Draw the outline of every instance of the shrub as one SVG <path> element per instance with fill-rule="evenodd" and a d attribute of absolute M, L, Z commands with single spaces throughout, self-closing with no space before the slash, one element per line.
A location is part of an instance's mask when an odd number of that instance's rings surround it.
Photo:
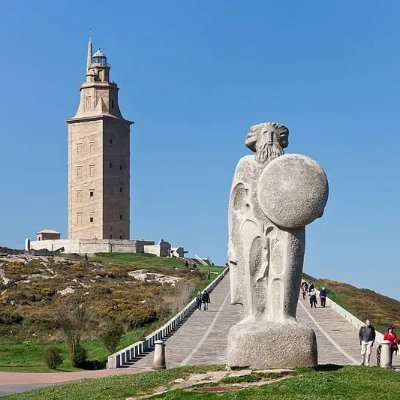
<path fill-rule="evenodd" d="M 107 328 L 100 336 L 100 338 L 109 352 L 113 353 L 115 352 L 123 334 L 124 334 L 124 330 L 122 325 L 119 321 L 114 323 L 110 324 Z"/>
<path fill-rule="evenodd" d="M 85 366 L 87 359 L 87 352 L 85 348 L 81 345 L 80 345 L 76 348 L 75 355 L 75 359 L 73 360 L 73 364 L 77 367 L 81 367 L 81 368 Z"/>
<path fill-rule="evenodd" d="M 58 347 L 52 346 L 45 348 L 44 355 L 44 360 L 46 364 L 49 369 L 56 369 L 62 364 L 63 360 L 62 354 L 61 350 Z"/>
<path fill-rule="evenodd" d="M 80 345 L 81 339 L 88 327 L 89 323 L 89 317 L 85 307 L 82 303 L 74 307 L 68 308 L 62 307 L 57 311 L 56 319 L 68 345 L 70 353 L 71 360 L 73 367 L 80 367 L 86 360 L 86 350 Z"/>

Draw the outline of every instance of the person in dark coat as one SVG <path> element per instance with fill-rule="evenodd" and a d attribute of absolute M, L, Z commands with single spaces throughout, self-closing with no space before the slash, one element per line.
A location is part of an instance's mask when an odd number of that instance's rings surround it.
<path fill-rule="evenodd" d="M 210 302 L 210 298 L 209 294 L 206 289 L 203 293 L 202 297 L 202 301 L 204 306 L 204 311 L 207 311 L 208 309 L 208 305 Z"/>
<path fill-rule="evenodd" d="M 310 305 L 312 309 L 312 307 L 316 308 L 317 304 L 317 294 L 315 289 L 313 289 L 309 291 Z"/>
<path fill-rule="evenodd" d="M 370 357 L 373 345 L 376 337 L 375 328 L 371 324 L 370 320 L 367 319 L 364 326 L 361 327 L 359 331 L 359 337 L 361 348 L 361 365 L 370 366 Z"/>
<path fill-rule="evenodd" d="M 321 307 L 325 307 L 326 305 L 326 300 L 327 294 L 326 289 L 324 286 L 320 291 L 320 295 L 319 295 L 321 303 Z"/>

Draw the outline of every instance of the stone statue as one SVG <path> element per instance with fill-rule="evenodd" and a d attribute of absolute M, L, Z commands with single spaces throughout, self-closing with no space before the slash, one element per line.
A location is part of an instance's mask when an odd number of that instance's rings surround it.
<path fill-rule="evenodd" d="M 229 215 L 229 240 L 228 259 L 230 270 L 232 304 L 241 304 L 243 308 L 243 320 L 230 329 L 228 340 L 228 367 L 268 368 L 273 367 L 306 367 L 317 365 L 317 350 L 315 334 L 310 327 L 297 323 L 296 310 L 302 274 L 305 245 L 305 226 L 322 215 L 328 196 L 328 183 L 323 169 L 311 158 L 297 154 L 285 155 L 283 149 L 288 146 L 288 129 L 281 124 L 268 122 L 253 126 L 247 135 L 246 144 L 255 154 L 243 157 L 237 165 L 230 194 Z"/>

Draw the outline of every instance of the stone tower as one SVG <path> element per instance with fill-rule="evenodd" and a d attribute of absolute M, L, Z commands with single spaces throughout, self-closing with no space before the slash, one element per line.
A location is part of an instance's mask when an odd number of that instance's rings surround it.
<path fill-rule="evenodd" d="M 109 79 L 110 71 L 110 66 L 105 55 L 100 49 L 92 56 L 92 43 L 89 39 L 87 54 L 86 81 L 80 86 L 80 102 L 78 110 L 75 116 L 67 121 L 68 127 L 68 239 L 129 239 L 130 213 L 130 126 L 132 122 L 124 119 L 121 114 L 118 102 L 118 86 Z"/>

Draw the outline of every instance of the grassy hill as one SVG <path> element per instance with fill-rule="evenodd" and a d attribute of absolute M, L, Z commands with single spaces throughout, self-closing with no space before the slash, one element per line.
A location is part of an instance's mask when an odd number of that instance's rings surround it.
<path fill-rule="evenodd" d="M 105 348 L 99 340 L 99 335 L 114 321 L 121 322 L 126 332 L 121 341 L 119 349 L 136 341 L 162 324 L 185 305 L 198 289 L 205 287 L 223 269 L 216 267 L 186 268 L 182 260 L 175 258 L 162 258 L 147 254 L 99 254 L 86 261 L 81 256 L 36 257 L 21 255 L 0 256 L 0 369 L 31 370 L 45 370 L 42 355 L 44 347 L 50 343 L 58 343 L 66 355 L 67 351 L 57 321 L 59 311 L 72 310 L 83 303 L 87 309 L 88 325 L 84 346 L 89 352 L 90 359 L 104 362 L 108 354 Z M 63 365 L 64 369 L 71 370 L 68 360 Z M 208 269 L 211 269 L 211 280 L 207 276 Z"/>
<path fill-rule="evenodd" d="M 386 332 L 388 326 L 393 326 L 398 334 L 400 334 L 400 302 L 394 299 L 375 292 L 368 289 L 361 289 L 345 283 L 327 279 L 317 279 L 307 274 L 303 274 L 305 280 L 309 282 L 313 282 L 316 288 L 326 287 L 328 292 L 328 297 L 350 312 L 361 320 L 370 319 L 377 330 L 381 332 Z"/>

